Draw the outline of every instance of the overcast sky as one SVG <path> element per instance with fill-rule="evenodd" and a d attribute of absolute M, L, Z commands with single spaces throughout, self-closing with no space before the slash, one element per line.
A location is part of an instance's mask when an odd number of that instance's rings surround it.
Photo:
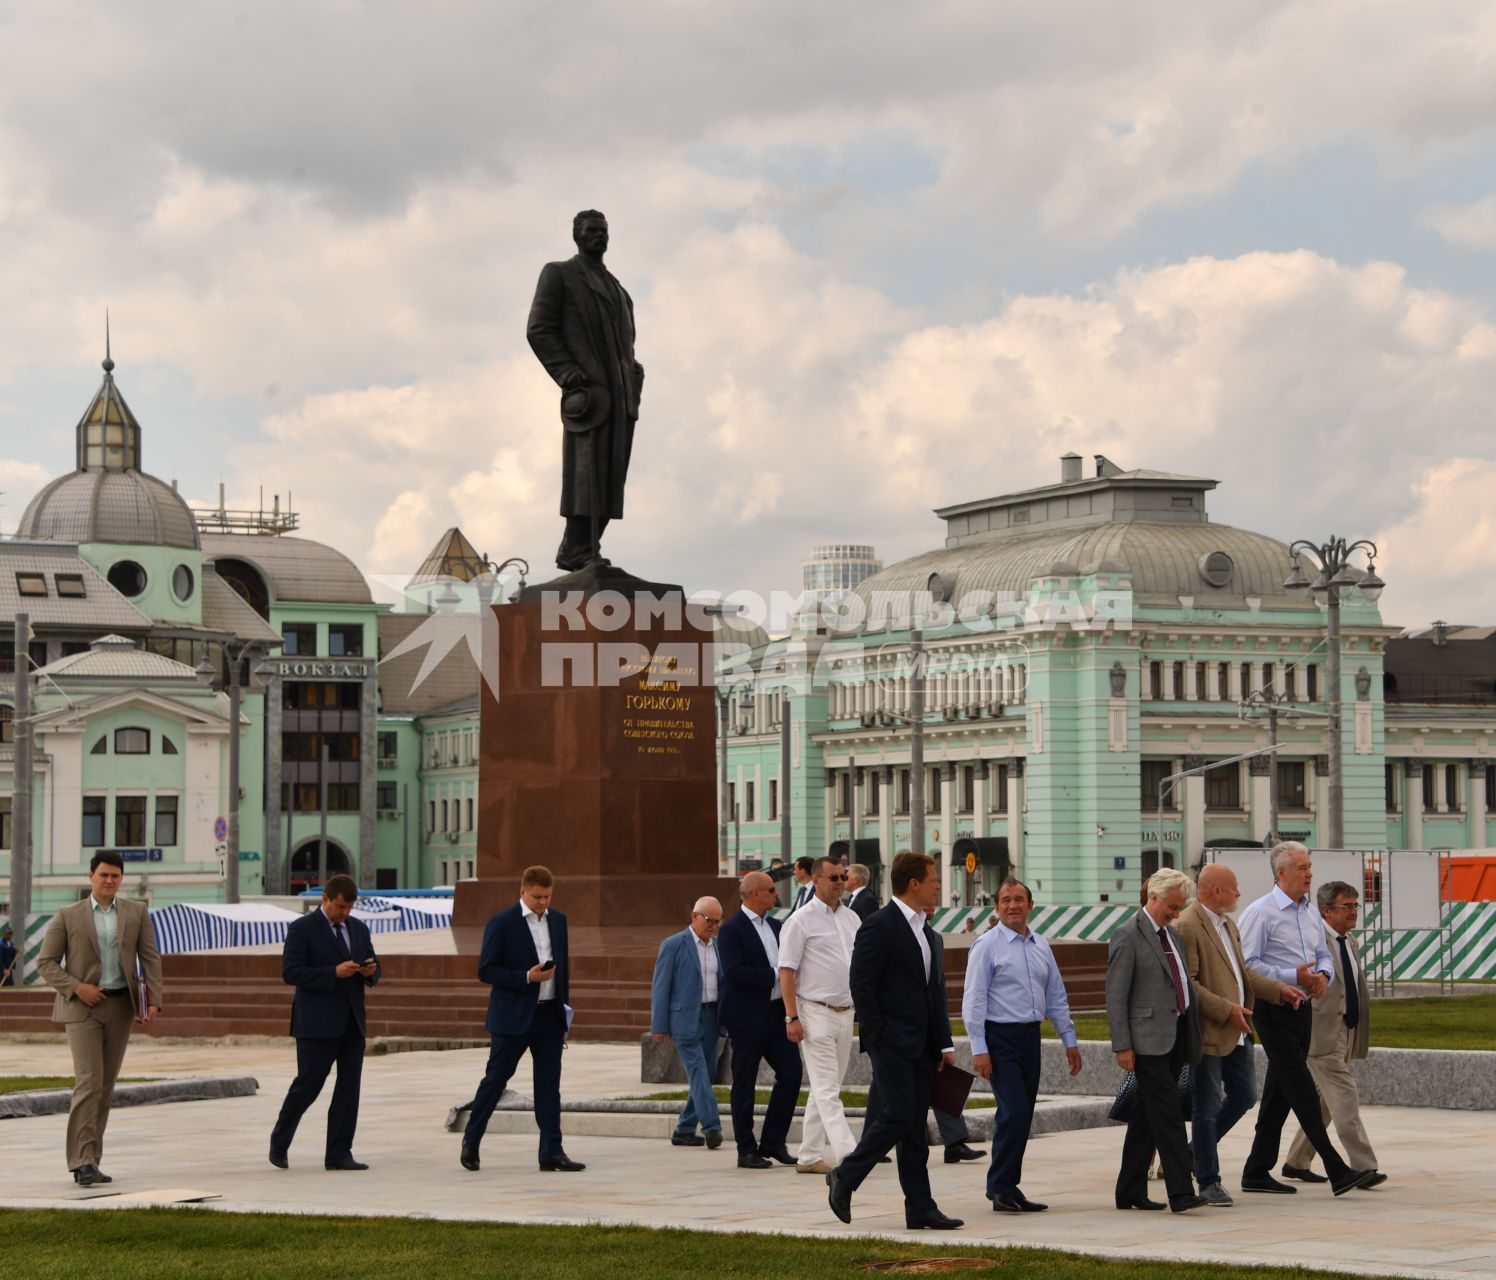
<path fill-rule="evenodd" d="M 0 3 L 0 528 L 9 533 L 35 489 L 73 465 L 73 426 L 97 386 L 107 306 L 120 387 L 144 426 L 144 466 L 199 502 L 292 492 L 305 534 L 341 548 L 372 574 L 408 573 L 452 523 L 497 560 L 519 554 L 547 574 L 560 533 L 557 394 L 525 344 L 525 316 L 540 264 L 570 255 L 570 215 L 589 205 L 609 214 L 612 268 L 634 295 L 646 387 L 624 522 L 608 535 L 609 554 L 637 574 L 698 589 L 795 589 L 801 558 L 814 541 L 870 541 L 888 563 L 940 544 L 933 507 L 1054 481 L 1064 451 L 1221 479 L 1212 518 L 1285 537 L 1372 536 L 1382 545 L 1388 621 L 1496 621 L 1496 8 L 1488 3 L 1073 3 L 631 0 L 627 3 L 26 4 Z"/>

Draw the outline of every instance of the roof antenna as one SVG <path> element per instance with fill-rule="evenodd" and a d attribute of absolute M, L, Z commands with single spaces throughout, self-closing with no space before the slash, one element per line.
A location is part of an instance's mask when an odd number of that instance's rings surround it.
<path fill-rule="evenodd" d="M 109 314 L 107 306 L 106 308 L 106 356 L 102 366 L 106 374 L 111 374 L 115 366 L 112 359 L 110 333 Z"/>

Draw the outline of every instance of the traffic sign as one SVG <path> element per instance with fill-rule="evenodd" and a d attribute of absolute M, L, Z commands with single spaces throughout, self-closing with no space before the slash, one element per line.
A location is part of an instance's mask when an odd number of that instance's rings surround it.
<path fill-rule="evenodd" d="M 226 839 L 228 828 L 225 818 L 220 815 L 215 821 L 213 830 L 215 839 L 221 841 Z"/>

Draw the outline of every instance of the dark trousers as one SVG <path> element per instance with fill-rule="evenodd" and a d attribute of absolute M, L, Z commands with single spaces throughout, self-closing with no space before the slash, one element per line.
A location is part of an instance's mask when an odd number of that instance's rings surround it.
<path fill-rule="evenodd" d="M 271 1136 L 270 1145 L 273 1150 L 283 1152 L 289 1149 L 302 1116 L 317 1098 L 332 1068 L 336 1063 L 337 1075 L 328 1113 L 325 1157 L 329 1162 L 350 1156 L 357 1123 L 365 1039 L 357 1023 L 350 1018 L 341 1038 L 329 1039 L 297 1038 L 297 1074 L 289 1089 Z"/>
<path fill-rule="evenodd" d="M 559 1090 L 565 1031 L 563 1002 L 556 1000 L 537 1004 L 530 1028 L 522 1035 L 493 1034 L 485 1074 L 471 1105 L 469 1122 L 464 1132 L 463 1146 L 478 1149 L 489 1121 L 522 1056 L 528 1051 L 532 1061 L 535 1117 L 539 1132 L 539 1161 L 554 1159 L 563 1153 Z"/>
<path fill-rule="evenodd" d="M 873 1074 L 862 1136 L 855 1150 L 837 1168 L 838 1179 L 853 1190 L 860 1186 L 880 1159 L 896 1147 L 898 1175 L 908 1214 L 919 1214 L 935 1208 L 928 1176 L 929 1141 L 927 1119 L 937 1059 L 911 1059 L 876 1049 L 869 1051 Z"/>
<path fill-rule="evenodd" d="M 1137 1101 L 1127 1125 L 1115 1195 L 1119 1202 L 1146 1199 L 1148 1169 L 1154 1149 L 1158 1150 L 1170 1199 L 1194 1193 L 1191 1162 L 1177 1083 L 1184 1061 L 1185 1027 L 1181 1017 L 1173 1049 L 1165 1055 L 1136 1054 Z"/>
<path fill-rule="evenodd" d="M 988 1194 L 1013 1196 L 1018 1192 L 1022 1174 L 1022 1164 L 1032 1122 L 1039 1085 L 1041 1028 L 1039 1023 L 1003 1024 L 988 1021 L 984 1027 L 992 1068 L 990 1083 L 997 1105 L 992 1156 L 987 1183 Z"/>
<path fill-rule="evenodd" d="M 1307 1064 L 1312 1028 L 1312 1010 L 1307 999 L 1295 1011 L 1288 1006 L 1260 1002 L 1254 1010 L 1254 1024 L 1268 1058 L 1268 1062 L 1252 1147 L 1242 1172 L 1244 1180 L 1272 1175 L 1281 1146 L 1281 1132 L 1290 1110 L 1296 1116 L 1302 1129 L 1324 1163 L 1325 1173 L 1338 1182 L 1350 1169 L 1329 1139 L 1322 1116 L 1320 1098 Z"/>
<path fill-rule="evenodd" d="M 798 1047 L 789 1041 L 784 1029 L 782 1000 L 772 1001 L 774 1015 L 768 1031 L 730 1031 L 732 1080 L 730 1104 L 737 1149 L 740 1155 L 752 1154 L 760 1147 L 777 1147 L 785 1145 L 801 1083 L 803 1067 Z M 775 1074 L 775 1079 L 759 1139 L 754 1138 L 754 1101 L 759 1065 L 766 1060 Z"/>
<path fill-rule="evenodd" d="M 1197 1183 L 1203 1187 L 1220 1181 L 1218 1143 L 1257 1101 L 1253 1044 L 1249 1042 L 1238 1046 L 1226 1056 L 1205 1055 L 1195 1069 L 1192 1103 L 1191 1152 Z"/>

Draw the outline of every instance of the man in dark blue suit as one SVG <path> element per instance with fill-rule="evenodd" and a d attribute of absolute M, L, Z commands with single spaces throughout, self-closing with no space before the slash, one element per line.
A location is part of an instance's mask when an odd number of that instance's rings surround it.
<path fill-rule="evenodd" d="M 789 1166 L 797 1162 L 785 1144 L 801 1082 L 802 1065 L 798 1047 L 787 1038 L 785 1007 L 779 990 L 778 963 L 779 922 L 769 916 L 777 897 L 773 880 L 764 872 L 748 872 L 740 883 L 741 910 L 721 928 L 718 944 L 723 980 L 718 1009 L 719 1021 L 731 1038 L 733 1078 L 730 1103 L 740 1168 L 767 1169 L 774 1160 Z M 766 1059 L 776 1074 L 760 1141 L 754 1142 L 754 1103 L 759 1064 Z"/>
<path fill-rule="evenodd" d="M 480 1170 L 479 1147 L 491 1116 L 522 1056 L 528 1051 L 532 1059 L 535 1117 L 540 1132 L 539 1166 L 542 1171 L 580 1172 L 586 1165 L 569 1159 L 562 1147 L 559 1092 L 562 1054 L 568 1029 L 569 959 L 566 918 L 549 907 L 555 880 L 548 868 L 536 865 L 523 871 L 519 903 L 495 915 L 486 926 L 478 967 L 478 978 L 492 987 L 486 1023 L 492 1041 L 486 1071 L 473 1102 L 461 1149 L 460 1164 L 471 1172 Z"/>
<path fill-rule="evenodd" d="M 340 874 L 328 878 L 319 909 L 306 914 L 289 926 L 283 950 L 283 980 L 296 988 L 292 1010 L 291 1033 L 296 1039 L 298 1069 L 270 1138 L 269 1161 L 278 1168 L 288 1168 L 288 1151 L 301 1117 L 318 1096 L 335 1062 L 337 1078 L 329 1110 L 324 1163 L 328 1170 L 363 1170 L 369 1166 L 354 1159 L 351 1149 L 357 1121 L 366 1032 L 364 990 L 378 982 L 380 971 L 367 926 L 350 914 L 359 893 L 352 877 Z"/>
<path fill-rule="evenodd" d="M 861 1045 L 871 1059 L 873 1074 L 868 1118 L 857 1147 L 827 1177 L 830 1207 L 842 1222 L 851 1222 L 851 1197 L 881 1158 L 896 1146 L 898 1174 L 904 1197 L 907 1228 L 954 1229 L 964 1224 L 941 1213 L 932 1198 L 928 1174 L 927 1115 L 936 1071 L 953 1062 L 941 939 L 926 923 L 939 901 L 940 881 L 935 861 L 925 854 L 899 853 L 891 867 L 892 902 L 867 918 L 858 929 L 850 969 L 850 989 L 857 1015 Z"/>

